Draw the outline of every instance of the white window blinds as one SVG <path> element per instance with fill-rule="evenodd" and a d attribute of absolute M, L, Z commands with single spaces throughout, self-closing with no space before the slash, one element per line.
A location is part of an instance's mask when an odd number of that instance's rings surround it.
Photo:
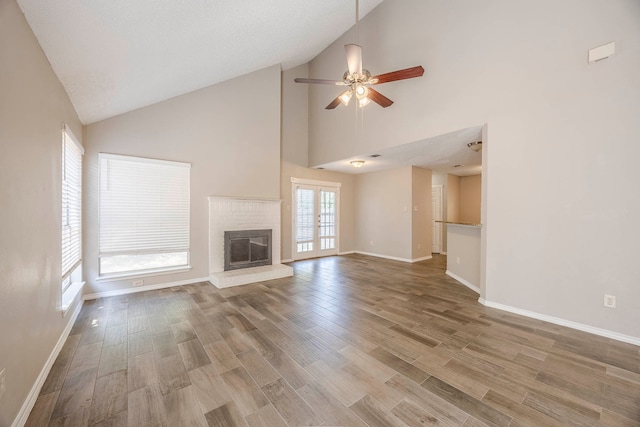
<path fill-rule="evenodd" d="M 81 210 L 82 204 L 82 157 L 84 150 L 67 127 L 63 125 L 62 140 L 62 216 L 61 263 L 63 289 L 69 282 L 68 277 L 81 262 L 82 241 L 82 214 Z"/>
<path fill-rule="evenodd" d="M 145 271 L 188 265 L 189 247 L 190 179 L 190 164 L 175 162 L 100 153 L 99 157 L 100 171 L 99 206 L 99 241 L 100 275 L 106 274 Z"/>

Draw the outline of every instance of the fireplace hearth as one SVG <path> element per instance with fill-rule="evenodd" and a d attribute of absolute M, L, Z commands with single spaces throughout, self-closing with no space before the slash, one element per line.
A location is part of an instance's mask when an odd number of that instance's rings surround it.
<path fill-rule="evenodd" d="M 272 229 L 262 229 L 260 230 L 251 230 L 229 231 L 224 231 L 224 271 L 236 270 L 241 269 L 268 265 L 272 264 Z"/>

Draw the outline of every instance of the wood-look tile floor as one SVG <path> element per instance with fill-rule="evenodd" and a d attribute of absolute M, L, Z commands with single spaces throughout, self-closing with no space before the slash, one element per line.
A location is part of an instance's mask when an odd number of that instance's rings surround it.
<path fill-rule="evenodd" d="M 63 349 L 49 375 L 29 419 L 28 426 L 339 426 L 419 426 L 428 425 L 469 426 L 640 425 L 640 348 L 593 335 L 484 307 L 477 302 L 479 296 L 445 275 L 445 256 L 412 265 L 356 255 L 295 262 L 295 277 L 221 290 L 204 283 L 86 302 Z"/>

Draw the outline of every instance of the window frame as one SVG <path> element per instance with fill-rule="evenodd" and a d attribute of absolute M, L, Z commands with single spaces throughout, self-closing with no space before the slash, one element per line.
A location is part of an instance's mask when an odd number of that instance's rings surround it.
<path fill-rule="evenodd" d="M 82 191 L 83 184 L 82 175 L 84 149 L 68 126 L 64 122 L 62 126 L 61 177 L 61 221 L 60 225 L 61 237 L 61 256 L 60 307 L 64 316 L 85 284 L 82 280 L 82 245 L 83 229 L 82 206 L 83 202 Z M 71 251 L 71 259 L 67 257 Z M 71 180 L 76 177 L 76 182 Z"/>
<path fill-rule="evenodd" d="M 191 270 L 191 218 L 190 193 L 191 189 L 190 178 L 191 163 L 164 160 L 135 156 L 130 156 L 106 153 L 98 153 L 99 176 L 98 207 L 99 228 L 98 233 L 98 281 L 118 280 L 124 278 L 133 278 L 153 276 L 187 271 Z M 103 204 L 105 197 L 103 193 L 107 185 L 102 182 L 105 176 L 110 173 L 103 170 L 109 160 L 114 160 L 122 165 L 130 161 L 134 168 L 143 165 L 165 166 L 186 169 L 186 182 L 182 195 L 186 200 L 186 215 L 186 229 L 182 229 L 186 236 L 186 246 L 177 251 L 175 247 L 167 249 L 149 248 L 143 249 L 139 248 L 133 249 L 103 251 L 103 246 L 109 246 L 103 240 L 103 235 L 109 234 L 103 228 L 104 219 Z M 119 256 L 136 255 L 170 254 L 171 253 L 186 254 L 186 264 L 170 265 L 115 271 L 105 273 L 103 269 L 103 262 L 106 258 Z M 131 182 L 127 190 L 138 189 L 145 186 L 137 182 Z M 163 174 L 159 173 L 156 178 L 161 179 Z M 104 237 L 108 239 L 113 237 Z"/>

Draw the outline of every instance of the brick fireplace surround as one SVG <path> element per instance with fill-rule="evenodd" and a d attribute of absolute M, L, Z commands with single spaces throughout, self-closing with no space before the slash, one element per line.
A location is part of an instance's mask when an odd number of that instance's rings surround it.
<path fill-rule="evenodd" d="M 210 196 L 209 201 L 209 268 L 210 280 L 217 288 L 223 288 L 291 276 L 293 275 L 293 269 L 281 263 L 281 225 L 280 221 L 281 199 L 257 199 Z M 224 271 L 224 231 L 252 230 L 256 229 L 272 229 L 272 265 L 248 268 L 239 270 Z"/>

